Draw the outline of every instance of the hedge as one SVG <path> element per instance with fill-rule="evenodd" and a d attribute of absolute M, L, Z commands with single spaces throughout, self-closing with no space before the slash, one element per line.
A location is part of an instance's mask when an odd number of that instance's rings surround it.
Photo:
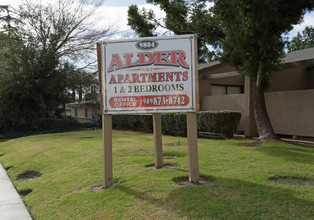
<path fill-rule="evenodd" d="M 97 124 L 89 122 L 79 122 L 73 118 L 60 119 L 50 118 L 40 118 L 42 119 L 38 119 L 35 125 L 35 129 L 36 131 L 40 130 L 47 131 L 54 131 L 56 132 L 61 131 L 80 130 L 97 128 Z"/>
<path fill-rule="evenodd" d="M 162 133 L 168 135 L 176 135 L 187 136 L 187 128 L 186 117 L 186 113 L 163 113 L 162 116 Z"/>
<path fill-rule="evenodd" d="M 219 133 L 224 135 L 227 137 L 232 137 L 234 133 L 237 129 L 241 117 L 241 113 L 236 111 L 204 111 L 200 112 L 197 112 L 197 124 L 198 132 L 202 132 Z M 144 130 L 152 132 L 153 128 L 153 121 L 151 115 L 112 115 L 112 124 L 114 129 L 135 130 Z M 186 136 L 187 134 L 186 113 L 162 113 L 162 133 L 164 134 Z M 101 126 L 101 120 L 97 123 Z"/>
<path fill-rule="evenodd" d="M 239 124 L 241 116 L 241 113 L 236 111 L 205 111 L 203 112 L 198 112 L 197 115 L 197 123 L 198 131 L 215 133 L 219 133 L 229 138 L 234 136 L 233 135 L 237 130 L 237 128 Z"/>
<path fill-rule="evenodd" d="M 82 123 L 77 121 L 73 118 L 39 118 L 30 123 L 22 125 L 15 125 L 7 123 L 0 123 L 0 138 L 11 138 L 18 137 L 35 134 L 52 133 L 70 131 L 81 130 L 85 130 L 98 129 L 98 125 L 94 123 L 86 122 Z"/>
<path fill-rule="evenodd" d="M 143 130 L 152 131 L 153 129 L 153 125 L 152 116 L 150 115 L 113 115 L 112 118 L 112 127 L 116 129 L 120 129 L 135 130 Z"/>

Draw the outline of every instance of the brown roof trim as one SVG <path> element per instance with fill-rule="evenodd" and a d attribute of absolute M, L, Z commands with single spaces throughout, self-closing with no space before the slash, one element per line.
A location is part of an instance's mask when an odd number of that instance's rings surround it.
<path fill-rule="evenodd" d="M 308 65 L 314 65 L 314 46 L 313 48 L 309 48 L 295 51 L 288 53 L 284 59 L 282 60 L 285 67 L 294 67 Z M 229 65 L 227 64 L 223 64 L 218 61 L 215 61 L 211 62 L 203 64 L 199 64 L 199 68 L 198 69 L 199 71 L 204 70 L 210 68 L 216 68 L 220 66 L 221 65 Z"/>

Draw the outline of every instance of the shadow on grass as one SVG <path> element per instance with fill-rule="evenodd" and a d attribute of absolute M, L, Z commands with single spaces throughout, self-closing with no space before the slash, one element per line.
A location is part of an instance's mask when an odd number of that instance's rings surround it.
<path fill-rule="evenodd" d="M 11 139 L 0 139 L 0 143 L 3 142 L 9 141 Z"/>
<path fill-rule="evenodd" d="M 242 181 L 237 179 L 221 178 L 217 178 L 215 182 L 207 185 L 182 186 L 170 192 L 167 198 L 157 199 L 153 198 L 147 193 L 137 191 L 123 185 L 117 186 L 117 189 L 140 200 L 148 202 L 161 208 L 176 213 L 184 218 L 191 219 L 278 219 L 311 219 L 313 216 L 313 210 L 314 202 L 304 199 L 296 198 L 294 191 L 277 187 L 267 186 L 250 182 Z"/>
<path fill-rule="evenodd" d="M 255 149 L 260 152 L 261 152 L 273 157 L 278 157 L 282 158 L 286 160 L 293 161 L 300 163 L 314 164 L 314 152 L 312 148 L 310 148 L 299 146 L 295 146 L 287 144 L 288 145 L 282 145 L 282 146 L 275 143 L 274 144 L 270 143 L 269 143 L 265 146 L 263 146 Z"/>

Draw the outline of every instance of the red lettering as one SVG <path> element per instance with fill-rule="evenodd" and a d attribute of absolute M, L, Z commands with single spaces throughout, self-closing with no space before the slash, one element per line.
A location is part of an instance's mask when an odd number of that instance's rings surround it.
<path fill-rule="evenodd" d="M 142 53 L 138 53 L 139 58 L 139 62 L 138 65 L 149 65 L 154 63 L 155 59 L 155 58 L 154 54 L 148 52 L 144 52 Z M 145 59 L 148 58 L 147 60 Z"/>
<path fill-rule="evenodd" d="M 175 66 L 179 67 L 180 66 L 184 68 L 189 69 L 189 66 L 186 61 L 186 56 L 184 51 L 179 50 L 177 51 L 162 51 L 153 53 L 149 52 L 140 52 L 137 54 L 138 58 L 139 59 L 133 62 L 132 60 L 133 56 L 133 53 L 126 53 L 124 54 L 125 64 L 121 61 L 121 59 L 118 54 L 114 54 L 112 55 L 112 59 L 109 66 L 108 71 L 109 72 L 123 68 L 126 68 L 134 66 L 147 66 L 152 64 L 159 65 L 168 65 Z"/>
<path fill-rule="evenodd" d="M 126 74 L 125 79 L 123 83 L 131 83 L 131 81 L 129 75 L 130 74 Z"/>
<path fill-rule="evenodd" d="M 111 78 L 109 84 L 116 84 L 117 83 L 114 75 L 111 75 Z"/>
<path fill-rule="evenodd" d="M 167 82 L 172 81 L 173 81 L 173 72 L 166 72 L 166 80 Z"/>
<path fill-rule="evenodd" d="M 124 75 L 120 74 L 118 74 L 118 83 L 121 84 L 123 79 L 124 79 Z"/>
<path fill-rule="evenodd" d="M 186 58 L 185 53 L 184 51 L 170 51 L 171 57 L 171 63 L 169 64 L 177 66 L 182 66 L 183 68 L 187 68 L 188 70 L 189 66 L 186 62 L 185 59 Z M 180 56 L 177 56 L 178 55 Z"/>
<path fill-rule="evenodd" d="M 164 82 L 165 81 L 165 77 L 163 72 L 159 72 L 158 75 L 158 82 Z"/>
<path fill-rule="evenodd" d="M 123 67 L 123 63 L 122 63 L 120 58 L 118 54 L 113 54 L 112 56 L 114 57 L 112 58 L 111 63 L 109 67 L 108 72 L 115 70 L 113 68 L 115 65 L 117 69 L 119 69 Z"/>
<path fill-rule="evenodd" d="M 180 76 L 182 73 L 183 72 L 175 72 L 176 76 L 176 81 L 181 81 Z"/>
<path fill-rule="evenodd" d="M 158 74 L 154 73 L 149 73 L 148 76 L 148 82 L 156 82 L 156 75 Z"/>
<path fill-rule="evenodd" d="M 146 81 L 146 79 L 147 73 L 141 73 L 140 75 L 142 78 L 142 82 L 145 83 Z"/>
<path fill-rule="evenodd" d="M 169 64 L 168 58 L 168 54 L 170 53 L 163 51 L 165 52 L 155 52 L 156 59 L 155 64 L 158 65 L 164 65 Z"/>
<path fill-rule="evenodd" d="M 138 59 L 136 62 L 132 63 L 132 61 L 133 53 L 126 53 L 128 54 L 124 54 L 125 60 L 126 61 L 125 66 L 127 67 L 132 66 L 136 66 L 138 63 Z"/>
<path fill-rule="evenodd" d="M 183 73 L 183 81 L 187 81 L 188 79 L 188 73 L 189 72 L 185 71 Z"/>
<path fill-rule="evenodd" d="M 133 79 L 132 83 L 141 83 L 139 79 L 139 74 L 132 74 Z"/>

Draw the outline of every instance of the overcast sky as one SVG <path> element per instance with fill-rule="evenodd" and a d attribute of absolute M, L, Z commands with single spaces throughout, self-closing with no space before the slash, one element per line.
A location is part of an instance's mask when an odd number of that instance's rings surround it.
<path fill-rule="evenodd" d="M 120 34 L 114 37 L 119 38 L 130 37 L 130 32 L 132 32 L 129 26 L 127 26 L 127 12 L 128 8 L 131 4 L 135 4 L 142 8 L 142 7 L 149 8 L 153 9 L 157 15 L 162 16 L 165 14 L 157 7 L 150 4 L 146 4 L 146 0 L 105 0 L 103 6 L 99 8 L 98 13 L 98 17 L 99 15 L 103 18 L 101 22 L 105 22 L 109 25 L 114 25 L 115 28 Z M 289 35 L 290 37 L 296 35 L 298 31 L 302 31 L 306 25 L 314 25 L 314 12 L 306 15 L 302 24 L 296 25 L 293 31 Z M 4 5 L 8 4 L 16 7 L 19 4 L 24 0 L 0 0 L 0 5 Z M 43 2 L 51 2 L 56 0 L 40 0 Z"/>

